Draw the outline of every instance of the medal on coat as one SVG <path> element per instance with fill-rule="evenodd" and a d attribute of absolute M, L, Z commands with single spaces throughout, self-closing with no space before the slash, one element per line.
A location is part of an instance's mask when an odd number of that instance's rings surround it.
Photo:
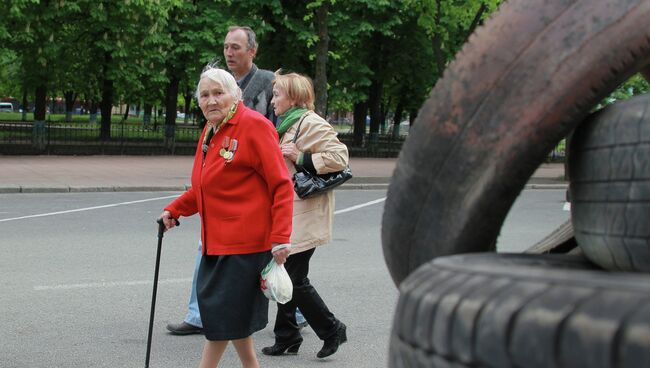
<path fill-rule="evenodd" d="M 226 136 L 222 142 L 222 147 L 219 152 L 219 155 L 223 157 L 226 157 L 224 156 L 230 144 L 230 137 Z"/>
<path fill-rule="evenodd" d="M 238 143 L 239 142 L 235 139 L 230 139 L 230 137 L 226 137 L 222 143 L 222 147 L 219 153 L 221 157 L 225 159 L 227 163 L 231 162 L 234 157 L 234 154 L 237 149 Z"/>

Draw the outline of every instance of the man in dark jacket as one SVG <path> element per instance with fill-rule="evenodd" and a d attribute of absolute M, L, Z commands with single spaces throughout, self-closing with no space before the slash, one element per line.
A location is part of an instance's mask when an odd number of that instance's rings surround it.
<path fill-rule="evenodd" d="M 276 120 L 270 102 L 272 98 L 272 82 L 274 78 L 274 73 L 270 71 L 257 68 L 253 61 L 258 47 L 255 34 L 249 27 L 232 26 L 229 30 L 224 42 L 224 55 L 228 68 L 232 73 L 242 91 L 244 104 L 266 116 L 275 125 Z"/>

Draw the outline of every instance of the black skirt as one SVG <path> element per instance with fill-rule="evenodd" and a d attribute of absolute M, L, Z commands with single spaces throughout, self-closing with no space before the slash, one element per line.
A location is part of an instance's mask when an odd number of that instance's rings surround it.
<path fill-rule="evenodd" d="M 272 258 L 270 250 L 258 253 L 235 255 L 212 256 L 206 255 L 202 257 L 197 280 L 197 297 L 205 338 L 212 341 L 229 340 L 234 340 L 248 337 L 257 331 L 264 329 L 268 322 L 268 300 L 260 289 L 260 273 Z"/>

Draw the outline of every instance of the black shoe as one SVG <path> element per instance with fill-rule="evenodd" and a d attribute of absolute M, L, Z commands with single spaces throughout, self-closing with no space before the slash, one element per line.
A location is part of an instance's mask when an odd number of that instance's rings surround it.
<path fill-rule="evenodd" d="M 346 329 L 346 325 L 341 322 L 339 327 L 335 334 L 325 340 L 322 348 L 317 354 L 317 358 L 324 358 L 329 356 L 333 354 L 338 350 L 339 346 L 347 341 Z"/>
<path fill-rule="evenodd" d="M 178 324 L 167 324 L 167 328 L 172 334 L 177 335 L 182 335 L 199 334 L 203 333 L 202 328 L 186 323 L 184 321 Z"/>
<path fill-rule="evenodd" d="M 286 350 L 286 354 L 293 355 L 297 354 L 300 346 L 303 341 L 303 337 L 299 337 L 293 340 L 286 343 L 276 343 L 272 346 L 262 348 L 262 354 L 274 356 L 283 355 Z"/>

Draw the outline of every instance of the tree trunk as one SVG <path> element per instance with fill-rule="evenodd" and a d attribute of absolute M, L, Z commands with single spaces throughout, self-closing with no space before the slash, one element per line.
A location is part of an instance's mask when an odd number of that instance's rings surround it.
<path fill-rule="evenodd" d="M 166 146 L 173 151 L 177 110 L 177 101 L 179 85 L 179 79 L 176 75 L 178 73 L 173 73 L 167 88 L 165 109 L 166 113 L 165 120 L 165 134 L 164 132 Z"/>
<path fill-rule="evenodd" d="M 90 104 L 89 113 L 89 122 L 94 124 L 97 120 L 98 103 L 94 100 L 91 100 Z"/>
<path fill-rule="evenodd" d="M 382 53 L 383 36 L 379 33 L 375 31 L 371 41 L 374 48 L 374 56 L 371 62 L 371 69 L 373 73 L 369 90 L 368 99 L 370 115 L 370 132 L 369 136 L 368 147 L 373 147 L 377 145 L 378 141 L 379 128 L 382 121 L 381 103 L 383 92 L 383 82 L 382 78 L 383 72 L 383 61 L 381 57 Z"/>
<path fill-rule="evenodd" d="M 402 117 L 404 103 L 401 97 L 396 107 L 393 123 L 392 137 L 395 139 L 399 138 L 400 134 L 400 125 Z"/>
<path fill-rule="evenodd" d="M 480 24 L 481 18 L 483 15 L 488 9 L 488 8 L 485 3 L 482 2 L 475 16 L 466 33 L 465 40 L 466 41 L 473 32 L 478 25 Z"/>
<path fill-rule="evenodd" d="M 380 112 L 381 110 L 380 130 L 381 134 L 385 134 L 386 132 L 386 123 L 388 112 L 389 106 L 390 106 L 392 102 L 392 98 L 388 96 L 388 100 L 386 103 L 382 103 L 381 105 Z"/>
<path fill-rule="evenodd" d="M 362 147 L 363 143 L 363 139 L 365 134 L 366 128 L 366 119 L 368 108 L 367 102 L 359 102 L 354 105 L 353 120 L 354 127 L 353 130 L 353 146 L 358 147 Z"/>
<path fill-rule="evenodd" d="M 439 33 L 435 33 L 432 39 L 432 49 L 434 57 L 436 64 L 438 76 L 441 77 L 446 65 L 444 53 L 442 49 L 442 41 L 441 37 Z M 440 26 L 441 18 L 441 0 L 436 0 L 436 7 L 437 9 L 435 17 L 435 22 L 436 26 Z"/>
<path fill-rule="evenodd" d="M 326 118 L 328 97 L 327 86 L 327 67 L 329 40 L 328 27 L 328 18 L 329 0 L 324 0 L 316 10 L 316 27 L 319 39 L 316 45 L 315 78 L 314 82 L 315 96 L 315 112 Z"/>
<path fill-rule="evenodd" d="M 193 95 L 191 91 L 187 91 L 184 96 L 185 105 L 184 108 L 184 113 L 185 115 L 184 122 L 186 125 L 189 121 L 191 115 L 190 111 Z"/>
<path fill-rule="evenodd" d="M 144 107 L 143 116 L 143 125 L 145 128 L 149 125 L 151 121 L 151 117 L 153 108 L 153 105 L 151 104 L 145 103 Z"/>
<path fill-rule="evenodd" d="M 46 81 L 42 78 L 41 84 L 36 87 L 35 92 L 35 98 L 34 121 L 32 127 L 32 144 L 37 150 L 42 151 L 45 149 L 45 128 L 46 106 L 46 96 L 47 92 Z"/>
<path fill-rule="evenodd" d="M 46 118 L 46 107 L 47 103 L 46 98 L 47 88 L 44 80 L 40 85 L 36 87 L 35 92 L 35 96 L 34 121 L 40 121 L 44 122 Z"/>
<path fill-rule="evenodd" d="M 58 113 L 57 109 L 55 108 L 57 107 L 55 98 L 53 95 L 50 100 L 50 109 L 49 114 Z"/>
<path fill-rule="evenodd" d="M 130 108 L 130 104 L 127 103 L 126 105 L 126 109 L 122 119 L 123 124 L 125 122 L 128 118 Z"/>
<path fill-rule="evenodd" d="M 100 107 L 101 113 L 101 117 L 100 140 L 110 140 L 111 131 L 110 133 L 111 126 L 111 112 L 113 100 L 114 81 L 108 78 L 108 72 L 112 61 L 112 57 L 110 53 L 106 52 L 104 56 L 102 94 L 102 99 Z"/>
<path fill-rule="evenodd" d="M 64 91 L 65 105 L 65 115 L 66 113 L 65 121 L 67 122 L 71 122 L 72 120 L 72 111 L 74 107 L 74 103 L 76 99 L 76 94 L 72 91 L 66 91 L 65 93 Z"/>
<path fill-rule="evenodd" d="M 196 117 L 197 122 L 201 130 L 205 127 L 205 125 L 207 122 L 204 115 L 203 114 L 199 107 L 197 107 L 194 109 L 194 113 Z"/>
<path fill-rule="evenodd" d="M 413 109 L 409 111 L 409 126 L 411 126 L 413 125 L 418 113 L 418 111 L 417 109 Z"/>
<path fill-rule="evenodd" d="M 368 99 L 370 114 L 370 128 L 369 143 L 372 145 L 378 142 L 379 127 L 380 127 L 382 115 L 381 110 L 381 98 L 383 90 L 383 81 L 379 80 L 373 76 L 371 82 L 369 93 L 369 99 Z"/>
<path fill-rule="evenodd" d="M 100 140 L 109 140 L 111 136 L 111 121 L 113 93 L 113 81 L 108 79 L 104 79 L 103 83 L 102 94 L 102 100 L 100 104 L 101 119 L 100 136 Z"/>
<path fill-rule="evenodd" d="M 27 112 L 29 108 L 28 105 L 28 96 L 26 88 L 23 90 L 22 105 L 22 116 L 21 120 L 24 122 L 25 121 L 27 121 Z"/>

